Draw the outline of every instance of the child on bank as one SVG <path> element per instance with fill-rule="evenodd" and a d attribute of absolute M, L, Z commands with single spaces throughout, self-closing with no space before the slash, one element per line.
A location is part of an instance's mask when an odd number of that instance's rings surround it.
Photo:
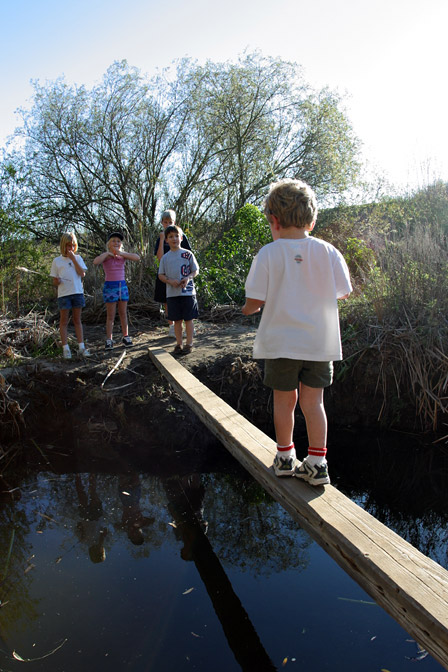
<path fill-rule="evenodd" d="M 253 358 L 265 360 L 264 384 L 273 389 L 274 401 L 274 422 L 277 446 L 273 467 L 277 476 L 295 476 L 314 485 L 330 484 L 326 458 L 327 420 L 324 405 L 324 388 L 332 383 L 334 360 L 341 360 L 342 356 L 337 299 L 345 299 L 352 290 L 348 268 L 340 252 L 329 243 L 310 236 L 316 222 L 317 206 L 315 195 L 311 188 L 300 180 L 284 179 L 272 185 L 265 201 L 265 214 L 271 228 L 273 242 L 263 247 L 253 261 L 246 283 L 246 302 L 242 309 L 243 314 L 248 315 L 258 312 L 264 306 L 254 345 Z M 309 443 L 308 454 L 302 462 L 297 461 L 293 439 L 294 415 L 297 399 L 305 418 Z"/>
<path fill-rule="evenodd" d="M 72 355 L 68 342 L 68 324 L 71 310 L 80 355 L 86 357 L 90 356 L 90 352 L 86 348 L 84 343 L 81 316 L 82 309 L 85 305 L 82 281 L 85 275 L 87 268 L 81 256 L 77 254 L 78 244 L 74 233 L 69 232 L 63 234 L 60 241 L 60 247 L 61 255 L 55 258 L 52 263 L 50 275 L 53 279 L 53 285 L 58 289 L 58 305 L 60 312 L 60 324 L 59 328 L 64 359 L 71 359 Z"/>
<path fill-rule="evenodd" d="M 106 305 L 106 337 L 105 350 L 112 349 L 114 345 L 112 335 L 117 306 L 122 330 L 122 343 L 127 346 L 132 346 L 132 340 L 128 333 L 127 305 L 129 298 L 129 293 L 125 277 L 125 260 L 140 261 L 139 254 L 124 252 L 122 243 L 124 238 L 122 232 L 114 232 L 109 235 L 106 252 L 102 253 L 93 260 L 94 265 L 102 264 L 105 274 L 105 280 L 103 288 L 103 298 Z"/>
<path fill-rule="evenodd" d="M 162 229 L 155 243 L 154 254 L 157 258 L 159 263 L 163 255 L 169 251 L 169 246 L 165 239 L 165 229 L 169 226 L 176 223 L 176 214 L 174 210 L 168 209 L 163 212 L 161 217 Z M 168 314 L 168 311 L 166 295 L 166 284 L 161 281 L 157 275 L 155 285 L 154 300 L 159 303 L 164 304 L 165 310 L 165 317 L 167 317 L 169 324 L 169 336 L 174 337 L 174 325 Z M 191 251 L 191 247 L 186 235 L 184 233 L 181 242 L 181 247 Z"/>
<path fill-rule="evenodd" d="M 169 250 L 161 259 L 159 267 L 159 278 L 166 286 L 168 310 L 168 315 L 174 323 L 174 330 L 176 339 L 175 354 L 188 353 L 192 350 L 194 332 L 193 319 L 198 317 L 198 306 L 193 278 L 198 275 L 199 267 L 193 253 L 181 247 L 183 235 L 179 226 L 171 225 L 165 229 L 165 239 L 169 246 Z M 186 338 L 186 346 L 182 348 L 182 324 L 185 320 Z"/>

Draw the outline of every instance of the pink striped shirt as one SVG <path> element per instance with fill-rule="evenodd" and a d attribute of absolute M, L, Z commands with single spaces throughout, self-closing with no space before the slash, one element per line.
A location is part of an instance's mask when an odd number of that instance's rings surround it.
<path fill-rule="evenodd" d="M 125 259 L 120 256 L 116 256 L 112 257 L 110 256 L 102 263 L 105 274 L 105 281 L 125 281 Z"/>

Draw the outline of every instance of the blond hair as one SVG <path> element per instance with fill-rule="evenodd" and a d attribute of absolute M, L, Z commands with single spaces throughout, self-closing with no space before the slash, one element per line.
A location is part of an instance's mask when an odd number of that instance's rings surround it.
<path fill-rule="evenodd" d="M 60 250 L 62 256 L 67 256 L 67 248 L 68 244 L 72 243 L 73 247 L 73 252 L 76 253 L 78 248 L 77 238 L 73 232 L 67 232 L 62 235 L 60 241 Z"/>
<path fill-rule="evenodd" d="M 171 209 L 168 209 L 164 211 L 161 216 L 161 220 L 166 219 L 170 219 L 173 223 L 173 225 L 176 221 L 176 213 L 175 211 Z"/>
<path fill-rule="evenodd" d="M 285 228 L 289 227 L 304 228 L 310 226 L 316 219 L 318 210 L 316 197 L 311 187 L 301 180 L 286 178 L 270 185 L 270 190 L 264 202 L 264 213 L 269 220 L 269 215 L 273 215 L 277 217 L 281 226 Z"/>

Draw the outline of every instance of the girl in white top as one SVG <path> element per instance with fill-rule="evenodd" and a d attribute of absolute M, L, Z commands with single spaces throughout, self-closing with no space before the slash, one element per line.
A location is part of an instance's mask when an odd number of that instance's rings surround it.
<path fill-rule="evenodd" d="M 71 359 L 71 352 L 68 343 L 68 324 L 71 310 L 80 355 L 88 357 L 91 353 L 85 348 L 81 318 L 81 312 L 85 304 L 82 281 L 85 275 L 87 268 L 81 256 L 76 254 L 78 247 L 76 236 L 70 232 L 62 235 L 60 242 L 61 255 L 55 258 L 52 263 L 50 275 L 53 279 L 53 284 L 58 290 L 58 304 L 60 311 L 60 324 L 59 328 L 64 358 Z"/>

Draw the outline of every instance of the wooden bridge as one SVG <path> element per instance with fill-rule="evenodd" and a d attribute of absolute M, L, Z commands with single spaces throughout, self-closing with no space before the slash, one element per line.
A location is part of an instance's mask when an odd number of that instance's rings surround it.
<path fill-rule="evenodd" d="M 273 473 L 272 464 L 276 449 L 274 442 L 205 386 L 162 348 L 150 348 L 150 358 L 185 402 L 232 454 L 252 475 L 300 524 L 319 545 L 381 606 L 423 647 L 448 670 L 448 572 L 331 486 L 313 487 L 296 479 L 280 479 Z"/>

